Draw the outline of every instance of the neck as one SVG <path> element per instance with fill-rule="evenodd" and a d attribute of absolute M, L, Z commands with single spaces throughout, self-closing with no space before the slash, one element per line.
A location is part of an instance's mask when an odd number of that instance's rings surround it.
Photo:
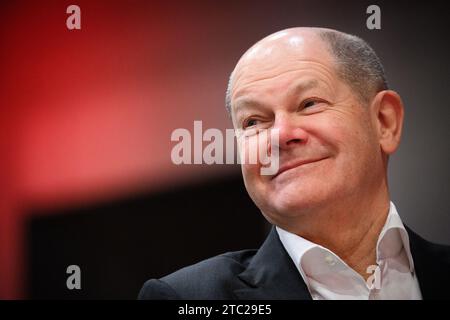
<path fill-rule="evenodd" d="M 366 279 L 371 275 L 367 272 L 367 267 L 371 265 L 376 265 L 376 247 L 379 235 L 385 223 L 389 210 L 389 195 L 386 187 L 375 193 L 370 194 L 363 198 L 361 194 L 353 195 L 345 201 L 341 201 L 320 209 L 320 212 L 309 213 L 305 216 L 312 217 L 311 219 L 305 219 L 296 225 L 296 229 L 294 233 L 310 241 L 327 248 L 332 251 L 337 255 L 364 278 Z"/>

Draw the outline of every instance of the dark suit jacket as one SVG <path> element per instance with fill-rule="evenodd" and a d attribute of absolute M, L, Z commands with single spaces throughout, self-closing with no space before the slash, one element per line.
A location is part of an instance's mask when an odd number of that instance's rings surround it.
<path fill-rule="evenodd" d="M 290 257 L 283 246 L 274 227 L 259 250 L 248 250 L 226 253 L 200 262 L 177 271 L 160 279 L 151 279 L 146 282 L 139 293 L 139 299 L 204 299 L 208 300 L 229 299 L 293 299 L 312 300 L 306 285 Z M 407 228 L 416 272 L 423 298 L 428 299 L 450 299 L 450 246 L 433 244 L 425 240 Z"/>

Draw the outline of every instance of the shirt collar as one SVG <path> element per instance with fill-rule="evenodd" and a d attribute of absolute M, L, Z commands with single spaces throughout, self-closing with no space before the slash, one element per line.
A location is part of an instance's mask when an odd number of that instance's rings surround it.
<path fill-rule="evenodd" d="M 408 234 L 404 226 L 393 202 L 390 202 L 389 212 L 385 224 L 380 233 L 377 243 L 376 253 L 377 257 L 377 262 L 384 259 L 398 255 L 401 251 L 404 247 L 409 263 L 409 268 L 412 273 L 414 270 L 414 265 L 410 249 Z M 277 232 L 284 247 L 304 279 L 306 279 L 306 274 L 302 267 L 302 257 L 309 251 L 316 248 L 320 248 L 322 252 L 327 252 L 334 255 L 330 250 L 301 237 L 276 226 Z"/>
<path fill-rule="evenodd" d="M 377 262 L 398 255 L 403 247 L 408 258 L 410 271 L 414 272 L 414 264 L 410 248 L 409 237 L 395 206 L 393 202 L 390 202 L 390 209 L 385 224 L 380 233 L 377 243 Z"/>

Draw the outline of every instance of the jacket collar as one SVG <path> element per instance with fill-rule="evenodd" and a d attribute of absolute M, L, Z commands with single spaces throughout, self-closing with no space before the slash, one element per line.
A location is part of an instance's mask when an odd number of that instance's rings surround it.
<path fill-rule="evenodd" d="M 273 226 L 267 238 L 246 269 L 237 276 L 246 284 L 246 287 L 234 290 L 235 296 L 239 299 L 258 299 L 303 300 L 312 300 L 306 285 L 294 264 L 283 246 L 274 227 Z"/>
<path fill-rule="evenodd" d="M 288 300 L 312 300 L 311 296 L 306 285 L 294 264 L 282 244 L 274 226 L 269 235 L 248 266 L 238 277 L 244 283 L 234 290 L 234 294 L 238 299 L 257 300 L 271 299 Z M 449 297 L 450 279 L 450 247 L 430 243 L 419 236 L 406 226 L 405 227 L 408 233 L 410 246 L 415 268 L 423 299 L 441 299 Z"/>

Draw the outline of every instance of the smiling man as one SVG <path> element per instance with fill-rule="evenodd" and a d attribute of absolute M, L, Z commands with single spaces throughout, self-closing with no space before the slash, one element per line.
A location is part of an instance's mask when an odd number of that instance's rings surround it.
<path fill-rule="evenodd" d="M 138 296 L 143 299 L 418 299 L 449 297 L 450 248 L 429 243 L 404 226 L 390 198 L 387 177 L 388 159 L 399 146 L 403 122 L 403 106 L 400 96 L 388 88 L 381 63 L 373 50 L 360 38 L 329 29 L 313 28 L 292 28 L 275 33 L 259 41 L 242 56 L 231 75 L 226 95 L 226 105 L 235 129 L 244 133 L 242 139 L 253 139 L 260 131 L 278 132 L 277 147 L 279 158 L 279 170 L 273 175 L 261 175 L 261 164 L 242 164 L 242 171 L 247 191 L 266 219 L 274 226 L 261 249 L 227 253 L 180 270 L 159 280 L 148 280 Z M 253 144 L 240 144 L 249 149 Z"/>

